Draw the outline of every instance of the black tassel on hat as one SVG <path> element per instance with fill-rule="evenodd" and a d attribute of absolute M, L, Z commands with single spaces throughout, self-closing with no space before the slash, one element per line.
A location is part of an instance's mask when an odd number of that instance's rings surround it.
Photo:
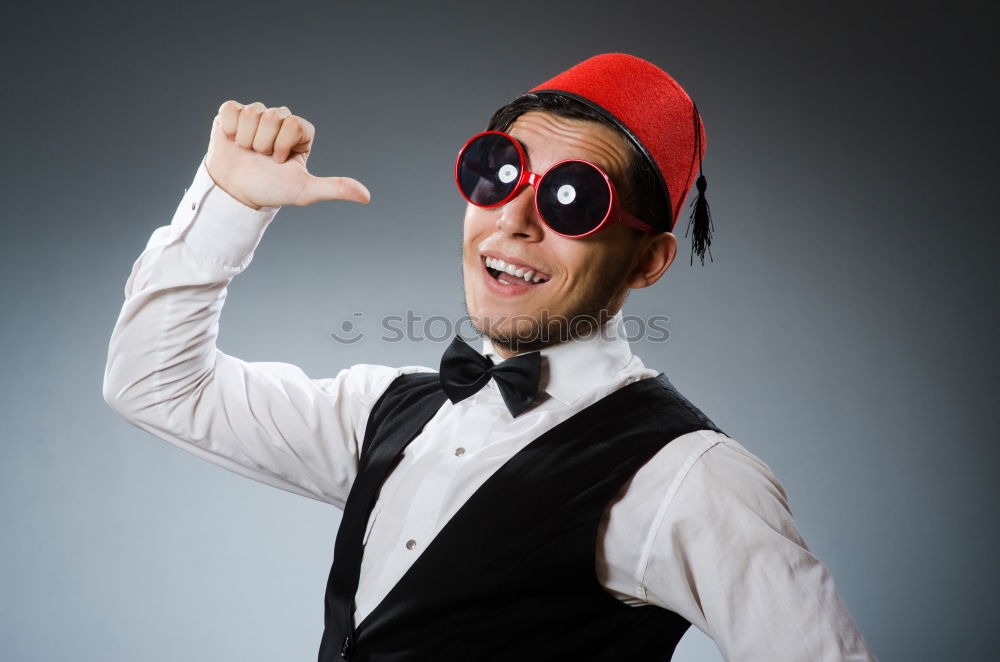
<path fill-rule="evenodd" d="M 692 250 L 690 264 L 693 265 L 693 258 L 696 253 L 699 257 L 702 265 L 704 265 L 704 258 L 707 251 L 710 261 L 714 262 L 710 249 L 714 227 L 709 206 L 705 194 L 707 186 L 707 180 L 701 171 L 696 183 L 697 193 L 696 197 L 692 203 L 693 208 L 685 234 L 686 238 L 693 225 L 694 230 L 691 240 Z"/>
<path fill-rule="evenodd" d="M 714 227 L 709 206 L 705 194 L 707 187 L 707 181 L 703 173 L 702 134 L 702 123 L 700 115 L 695 105 L 693 109 L 694 129 L 694 159 L 698 162 L 699 174 L 696 183 L 697 194 L 692 203 L 693 208 L 685 234 L 686 238 L 693 225 L 694 230 L 691 236 L 691 242 L 692 250 L 690 264 L 693 265 L 694 254 L 698 255 L 703 267 L 706 251 L 710 260 L 714 262 L 710 249 Z"/>

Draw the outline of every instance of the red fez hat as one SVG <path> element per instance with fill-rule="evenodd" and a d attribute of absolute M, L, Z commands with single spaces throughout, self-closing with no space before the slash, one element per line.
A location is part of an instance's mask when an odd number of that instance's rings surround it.
<path fill-rule="evenodd" d="M 648 161 L 657 175 L 671 215 L 670 219 L 648 219 L 655 227 L 672 231 L 688 192 L 697 177 L 699 194 L 690 220 L 694 223 L 693 252 L 698 252 L 704 263 L 704 254 L 711 242 L 711 217 L 704 196 L 706 183 L 703 175 L 699 177 L 704 153 L 705 135 L 700 116 L 692 100 L 676 81 L 663 70 L 644 60 L 627 54 L 609 53 L 589 58 L 549 80 L 534 87 L 527 93 L 556 93 L 576 99 L 603 115 L 632 141 Z"/>

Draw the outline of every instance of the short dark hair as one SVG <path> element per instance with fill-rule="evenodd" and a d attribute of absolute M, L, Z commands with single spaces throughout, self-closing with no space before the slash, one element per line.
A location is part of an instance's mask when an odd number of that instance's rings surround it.
<path fill-rule="evenodd" d="M 526 93 L 497 110 L 489 122 L 487 130 L 508 131 L 519 116 L 530 111 L 542 111 L 569 118 L 591 121 L 611 128 L 623 137 L 629 151 L 629 161 L 625 175 L 631 187 L 631 195 L 621 203 L 627 212 L 660 230 L 669 230 L 672 225 L 672 214 L 664 198 L 659 179 L 652 166 L 632 140 L 617 126 L 603 114 L 574 98 L 553 92 Z"/>

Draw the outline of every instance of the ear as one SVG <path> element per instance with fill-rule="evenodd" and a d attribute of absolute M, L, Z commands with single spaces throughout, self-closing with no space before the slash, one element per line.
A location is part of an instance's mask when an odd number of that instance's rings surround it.
<path fill-rule="evenodd" d="M 669 232 L 646 235 L 641 241 L 636 253 L 635 261 L 627 282 L 628 287 L 634 289 L 647 287 L 655 283 L 662 276 L 672 263 L 676 254 L 677 242 L 675 235 Z"/>

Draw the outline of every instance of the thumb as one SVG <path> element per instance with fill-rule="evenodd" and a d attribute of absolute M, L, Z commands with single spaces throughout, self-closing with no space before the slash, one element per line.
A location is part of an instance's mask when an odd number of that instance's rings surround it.
<path fill-rule="evenodd" d="M 332 200 L 348 200 L 367 204 L 370 200 L 370 192 L 361 182 L 349 177 L 318 177 L 309 175 L 304 188 L 295 203 L 301 205 L 309 205 L 319 201 Z"/>

